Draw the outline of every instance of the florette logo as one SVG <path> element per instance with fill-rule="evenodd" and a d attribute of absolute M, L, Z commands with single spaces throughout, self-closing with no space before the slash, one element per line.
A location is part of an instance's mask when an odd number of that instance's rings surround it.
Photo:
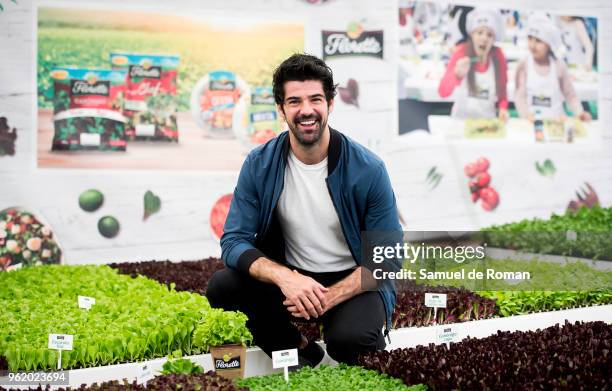
<path fill-rule="evenodd" d="M 99 81 L 95 80 L 93 83 L 88 80 L 76 80 L 72 79 L 71 82 L 71 87 L 72 95 L 76 96 L 81 95 L 93 95 L 108 96 L 110 89 L 110 81 Z"/>
<path fill-rule="evenodd" d="M 215 359 L 215 368 L 216 370 L 223 369 L 235 369 L 240 368 L 240 357 L 230 358 L 226 361 L 226 355 L 221 359 Z"/>
<path fill-rule="evenodd" d="M 161 66 L 151 66 L 150 62 L 148 63 L 143 63 L 146 65 L 131 65 L 129 68 L 129 76 L 132 78 L 150 78 L 159 79 L 161 76 Z"/>
<path fill-rule="evenodd" d="M 349 27 L 346 32 L 340 31 L 322 31 L 323 49 L 323 59 L 333 56 L 367 56 L 383 58 L 383 30 L 365 31 L 361 25 L 357 23 L 352 23 Z"/>
<path fill-rule="evenodd" d="M 270 94 L 267 91 L 260 94 L 252 94 L 251 99 L 251 103 L 254 105 L 275 105 L 274 96 Z"/>
<path fill-rule="evenodd" d="M 209 89 L 212 90 L 218 90 L 229 91 L 233 90 L 237 87 L 236 86 L 234 81 L 229 79 L 226 77 L 221 77 L 221 78 L 214 80 L 216 79 L 211 80 L 209 84 Z"/>

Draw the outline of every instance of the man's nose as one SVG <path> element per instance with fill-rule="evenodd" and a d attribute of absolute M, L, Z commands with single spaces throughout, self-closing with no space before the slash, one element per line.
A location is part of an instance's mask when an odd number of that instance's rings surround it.
<path fill-rule="evenodd" d="M 303 115 L 307 115 L 312 114 L 314 113 L 313 106 L 310 102 L 306 101 L 304 101 L 301 106 L 300 109 L 300 114 Z"/>

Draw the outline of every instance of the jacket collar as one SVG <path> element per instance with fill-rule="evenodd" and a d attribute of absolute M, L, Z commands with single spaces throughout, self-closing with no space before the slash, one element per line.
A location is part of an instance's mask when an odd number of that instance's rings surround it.
<path fill-rule="evenodd" d="M 332 173 L 338 164 L 342 147 L 342 137 L 340 132 L 330 127 L 329 128 L 330 134 L 330 138 L 328 150 L 328 177 Z M 289 154 L 289 143 L 290 138 L 288 133 L 291 130 L 288 130 L 282 148 L 282 153 L 286 160 Z"/>

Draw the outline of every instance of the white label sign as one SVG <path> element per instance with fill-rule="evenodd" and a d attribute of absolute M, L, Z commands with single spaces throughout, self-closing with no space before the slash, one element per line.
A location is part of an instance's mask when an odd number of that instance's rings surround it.
<path fill-rule="evenodd" d="M 88 310 L 96 303 L 95 298 L 83 296 L 78 296 L 78 304 L 79 308 Z"/>
<path fill-rule="evenodd" d="M 155 125 L 153 124 L 139 124 L 135 126 L 135 134 L 138 136 L 154 136 L 155 134 Z"/>
<path fill-rule="evenodd" d="M 151 365 L 147 363 L 143 363 L 143 364 L 138 365 L 137 372 L 137 384 L 142 384 L 154 378 L 153 372 L 151 368 Z"/>
<path fill-rule="evenodd" d="M 73 350 L 73 335 L 55 334 L 49 334 L 48 345 L 48 349 L 63 350 Z"/>
<path fill-rule="evenodd" d="M 447 296 L 446 294 L 434 293 L 425 293 L 425 305 L 428 307 L 446 308 L 446 302 Z"/>
<path fill-rule="evenodd" d="M 298 365 L 298 353 L 297 349 L 287 349 L 289 350 L 272 351 L 272 357 L 273 367 L 274 369 L 292 366 Z"/>
<path fill-rule="evenodd" d="M 569 241 L 576 241 L 577 239 L 577 233 L 574 231 L 568 230 L 566 233 L 566 239 Z"/>
<path fill-rule="evenodd" d="M 459 333 L 455 329 L 455 328 L 447 325 L 443 325 L 438 327 L 436 334 L 436 339 L 438 343 L 444 343 L 457 342 L 459 338 Z"/>
<path fill-rule="evenodd" d="M 101 145 L 101 141 L 100 134 L 94 133 L 81 133 L 80 136 L 80 144 L 83 146 L 99 146 Z"/>

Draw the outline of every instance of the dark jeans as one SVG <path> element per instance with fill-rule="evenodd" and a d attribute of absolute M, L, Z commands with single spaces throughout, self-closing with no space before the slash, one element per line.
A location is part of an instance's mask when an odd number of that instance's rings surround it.
<path fill-rule="evenodd" d="M 247 325 L 254 337 L 254 343 L 270 356 L 272 351 L 294 348 L 298 346 L 301 340 L 301 334 L 291 322 L 296 319 L 287 311 L 282 303 L 285 297 L 276 285 L 262 282 L 246 274 L 228 268 L 215 272 L 208 284 L 207 296 L 212 307 L 228 310 L 239 310 L 245 313 L 249 319 Z M 385 319 L 384 304 L 379 293 L 374 291 L 362 293 L 332 308 L 316 321 L 322 322 L 324 339 L 328 354 L 336 361 L 356 365 L 358 356 L 374 350 L 384 349 L 385 345 L 382 329 Z M 328 287 L 350 274 L 352 270 L 329 273 L 314 273 L 298 270 Z"/>

